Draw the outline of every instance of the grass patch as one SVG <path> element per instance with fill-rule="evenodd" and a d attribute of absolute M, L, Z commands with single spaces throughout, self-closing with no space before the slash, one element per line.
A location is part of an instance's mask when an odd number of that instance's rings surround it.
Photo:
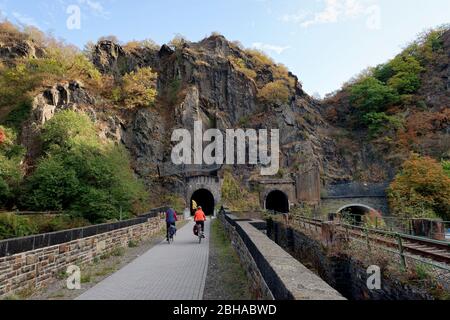
<path fill-rule="evenodd" d="M 124 256 L 125 252 L 125 249 L 123 248 L 116 248 L 111 252 L 111 256 L 118 257 Z"/>
<path fill-rule="evenodd" d="M 94 274 L 96 278 L 97 277 L 103 277 L 111 274 L 117 271 L 118 270 L 114 267 L 106 267 L 98 271 Z"/>
<path fill-rule="evenodd" d="M 240 264 L 238 257 L 233 248 L 228 238 L 222 225 L 219 220 L 216 219 L 211 222 L 211 243 L 217 256 L 218 262 L 216 271 L 220 276 L 221 284 L 221 288 L 226 294 L 228 296 L 235 300 L 245 300 L 252 299 L 249 290 L 249 283 L 244 270 Z"/>
<path fill-rule="evenodd" d="M 83 273 L 85 274 L 82 274 L 81 279 L 81 283 L 83 284 L 90 283 L 91 281 L 91 274 L 87 273 Z"/>
<path fill-rule="evenodd" d="M 135 248 L 139 246 L 139 243 L 136 241 L 131 240 L 131 241 L 128 242 L 128 247 L 131 248 Z"/>

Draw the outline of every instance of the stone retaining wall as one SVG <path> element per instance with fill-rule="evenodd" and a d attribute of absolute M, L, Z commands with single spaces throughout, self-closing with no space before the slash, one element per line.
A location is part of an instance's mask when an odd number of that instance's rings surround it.
<path fill-rule="evenodd" d="M 367 270 L 367 266 L 363 266 L 361 262 L 349 256 L 329 252 L 331 244 L 324 241 L 324 238 L 333 238 L 329 236 L 325 237 L 322 236 L 330 231 L 318 227 L 316 239 L 309 235 L 310 230 L 306 230 L 302 231 L 299 227 L 293 228 L 277 221 L 270 221 L 267 225 L 267 235 L 278 244 L 293 255 L 296 259 L 316 272 L 321 278 L 338 291 L 349 300 L 428 300 L 433 299 L 426 291 L 418 287 L 413 287 L 409 285 L 388 277 L 382 275 L 381 284 L 381 289 L 377 290 L 370 290 L 367 285 L 367 281 L 369 277 Z M 323 223 L 322 228 L 328 225 Z M 316 240 L 322 237 L 322 241 Z"/>
<path fill-rule="evenodd" d="M 271 300 L 345 300 L 340 294 L 312 272 L 295 259 L 265 235 L 260 229 L 264 225 L 264 221 L 260 221 L 247 219 L 240 219 L 223 211 L 219 213 L 218 217 L 224 226 L 227 233 L 251 282 L 251 290 L 255 299 Z"/>
<path fill-rule="evenodd" d="M 43 288 L 56 279 L 59 274 L 65 272 L 68 266 L 73 265 L 81 266 L 93 262 L 95 258 L 109 254 L 115 250 L 127 247 L 132 240 L 137 242 L 151 238 L 160 232 L 165 226 L 165 221 L 161 213 L 150 213 L 150 214 L 126 221 L 46 234 L 23 238 L 1 241 L 0 246 L 0 299 L 13 294 L 20 294 L 21 292 Z"/>

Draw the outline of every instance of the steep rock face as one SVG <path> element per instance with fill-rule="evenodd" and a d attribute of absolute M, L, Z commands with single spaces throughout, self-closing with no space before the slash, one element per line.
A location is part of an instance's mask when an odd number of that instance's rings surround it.
<path fill-rule="evenodd" d="M 69 82 L 57 84 L 44 90 L 43 92 L 34 98 L 30 117 L 23 125 L 21 136 L 21 142 L 27 149 L 27 160 L 30 164 L 36 157 L 40 150 L 40 145 L 39 134 L 43 125 L 48 121 L 53 118 L 56 113 L 65 110 L 72 110 L 85 113 L 96 123 L 101 130 L 100 135 L 105 139 L 121 140 L 123 131 L 121 127 L 122 121 L 119 117 L 110 115 L 96 108 L 97 99 L 87 92 L 82 83 L 78 81 Z"/>
<path fill-rule="evenodd" d="M 331 139 L 329 144 L 324 144 L 326 161 L 329 165 L 330 177 L 334 176 L 333 180 L 341 179 L 380 182 L 392 179 L 398 171 L 402 164 L 409 156 L 413 152 L 432 157 L 439 160 L 450 158 L 450 29 L 441 35 L 442 47 L 433 52 L 431 58 L 425 56 L 420 59 L 423 70 L 420 74 L 420 87 L 418 91 L 412 94 L 402 97 L 402 101 L 396 105 L 387 106 L 385 111 L 389 116 L 393 116 L 402 124 L 394 130 L 392 127 L 384 128 L 382 133 L 372 137 L 366 125 L 356 117 L 359 111 L 353 106 L 350 100 L 352 83 L 345 87 L 326 99 L 320 106 L 321 113 L 331 125 L 328 135 Z"/>
<path fill-rule="evenodd" d="M 138 48 L 128 51 L 124 50 L 121 46 L 109 40 L 100 41 L 95 47 L 93 54 L 93 62 L 100 72 L 107 74 L 111 74 L 118 77 L 136 69 L 138 67 L 149 65 L 156 66 L 158 59 L 158 52 L 149 48 Z"/>
<path fill-rule="evenodd" d="M 96 100 L 87 93 L 80 82 L 72 81 L 72 82 L 56 85 L 46 90 L 35 98 L 33 102 L 32 112 L 32 116 L 31 120 L 38 125 L 42 125 L 53 117 L 57 110 L 74 109 L 79 105 L 94 105 Z"/>
<path fill-rule="evenodd" d="M 175 49 L 163 44 L 159 51 L 147 48 L 140 48 L 129 51 L 110 41 L 100 41 L 94 49 L 93 62 L 102 73 L 120 76 L 141 67 L 150 67 L 158 73 L 158 98 L 156 107 L 129 112 L 121 124 L 122 134 L 120 138 L 132 155 L 136 172 L 152 186 L 154 178 L 182 175 L 188 173 L 173 165 L 171 159 L 171 151 L 173 144 L 170 140 L 173 130 L 179 128 L 187 129 L 192 132 L 194 121 L 202 120 L 204 130 L 214 127 L 223 131 L 233 128 L 280 129 L 280 141 L 282 174 L 286 175 L 300 171 L 307 171 L 314 167 L 319 167 L 327 177 L 328 171 L 324 148 L 329 143 L 322 131 L 327 125 L 318 110 L 318 103 L 305 94 L 297 78 L 289 72 L 289 81 L 295 84 L 286 103 L 264 103 L 258 97 L 259 90 L 266 84 L 276 80 L 270 65 L 260 66 L 257 71 L 247 53 L 221 36 L 212 36 L 197 43 L 186 42 Z M 259 168 L 255 166 L 237 166 L 236 172 L 247 178 L 259 177 Z M 244 61 L 248 69 L 256 70 L 256 77 L 252 78 L 236 68 L 231 61 L 230 56 Z"/>
<path fill-rule="evenodd" d="M 418 93 L 418 95 L 424 98 L 424 102 L 430 107 L 437 109 L 440 109 L 444 107 L 448 108 L 450 104 L 450 30 L 446 31 L 442 37 L 444 55 L 440 55 L 438 59 L 434 60 L 432 64 L 426 66 L 424 73 L 421 76 L 422 85 Z"/>

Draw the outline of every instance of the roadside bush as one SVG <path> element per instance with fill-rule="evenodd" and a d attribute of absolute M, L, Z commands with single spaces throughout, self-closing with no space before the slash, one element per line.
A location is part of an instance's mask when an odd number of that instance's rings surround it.
<path fill-rule="evenodd" d="M 409 217 L 439 217 L 445 220 L 450 220 L 450 178 L 445 172 L 440 163 L 433 159 L 428 157 L 422 157 L 414 153 L 410 159 L 404 163 L 402 169 L 390 186 L 389 191 L 389 200 L 392 211 L 395 215 Z"/>
<path fill-rule="evenodd" d="M 36 233 L 36 228 L 27 218 L 21 217 L 11 213 L 2 213 L 0 216 L 0 240 L 8 239 L 18 237 L 22 237 L 30 235 Z"/>
<path fill-rule="evenodd" d="M 364 227 L 369 228 L 377 228 L 382 229 L 386 227 L 386 224 L 383 218 L 383 216 L 381 212 L 373 210 L 372 210 L 363 216 Z"/>
<path fill-rule="evenodd" d="M 52 216 L 54 215 L 38 215 L 28 216 L 27 219 L 35 226 L 36 232 L 39 234 L 71 229 L 84 227 L 89 225 L 89 222 L 85 219 L 73 217 L 67 214 Z"/>

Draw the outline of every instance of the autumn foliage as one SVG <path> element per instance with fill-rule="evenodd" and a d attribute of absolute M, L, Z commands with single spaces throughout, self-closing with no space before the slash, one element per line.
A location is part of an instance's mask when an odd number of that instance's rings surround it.
<path fill-rule="evenodd" d="M 450 220 L 450 178 L 445 172 L 441 164 L 434 159 L 413 154 L 403 165 L 402 169 L 393 182 L 390 187 L 389 194 L 389 199 L 392 212 L 396 215 L 407 217 L 430 217 L 432 218 L 439 217 L 445 220 Z"/>
<path fill-rule="evenodd" d="M 0 128 L 0 144 L 1 144 L 5 141 L 6 137 L 6 136 L 3 130 Z"/>

